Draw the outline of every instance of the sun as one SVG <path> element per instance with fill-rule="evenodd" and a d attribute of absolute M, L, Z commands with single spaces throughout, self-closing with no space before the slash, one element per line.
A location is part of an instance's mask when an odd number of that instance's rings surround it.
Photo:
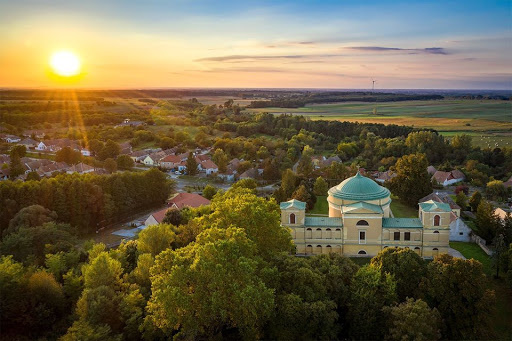
<path fill-rule="evenodd" d="M 65 77 L 77 76 L 80 72 L 81 64 L 80 60 L 77 55 L 69 51 L 59 51 L 54 53 L 51 57 L 50 61 L 50 65 L 52 69 L 57 75 Z"/>

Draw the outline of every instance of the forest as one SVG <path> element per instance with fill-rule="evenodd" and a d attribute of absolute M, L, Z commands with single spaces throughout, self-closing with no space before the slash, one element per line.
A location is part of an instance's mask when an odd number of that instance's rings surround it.
<path fill-rule="evenodd" d="M 307 339 L 391 339 L 435 340 L 440 339 L 489 339 L 494 337 L 491 325 L 495 297 L 479 261 L 455 259 L 445 254 L 428 263 L 411 250 L 388 248 L 362 266 L 347 258 L 333 254 L 304 258 L 289 257 L 293 247 L 288 230 L 279 224 L 279 208 L 275 201 L 256 196 L 253 190 L 240 187 L 216 194 L 209 209 L 191 209 L 186 213 L 173 213 L 172 224 L 153 225 L 141 232 L 136 240 L 123 243 L 119 248 L 109 250 L 102 244 L 88 243 L 78 246 L 68 225 L 54 221 L 55 213 L 31 208 L 30 219 L 15 218 L 8 236 L 26 237 L 25 243 L 34 243 L 34 247 L 5 256 L 7 250 L 15 250 L 5 237 L 0 246 L 3 256 L 0 261 L 0 299 L 2 335 L 6 338 L 26 339 L 41 338 L 68 340 L 181 340 L 217 338 L 237 340 L 272 339 L 286 340 Z M 28 240 L 28 235 L 37 235 L 37 239 Z"/>

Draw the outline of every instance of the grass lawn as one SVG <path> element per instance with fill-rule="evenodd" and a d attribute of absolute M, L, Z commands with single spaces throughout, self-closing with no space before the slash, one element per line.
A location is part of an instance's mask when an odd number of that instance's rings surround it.
<path fill-rule="evenodd" d="M 418 216 L 418 210 L 415 208 L 407 205 L 402 202 L 398 199 L 397 198 L 393 198 L 390 206 L 391 210 L 392 211 L 395 218 L 417 218 Z"/>
<path fill-rule="evenodd" d="M 328 213 L 328 204 L 326 198 L 326 196 L 317 196 L 317 200 L 313 209 L 307 213 L 312 214 L 323 214 L 327 215 Z"/>
<path fill-rule="evenodd" d="M 484 268 L 484 270 L 487 275 L 492 275 L 493 271 L 491 267 L 491 262 L 490 258 L 478 245 L 474 243 L 464 242 L 450 242 L 450 247 L 462 253 L 465 257 L 469 259 L 471 258 L 477 260 L 481 262 Z"/>

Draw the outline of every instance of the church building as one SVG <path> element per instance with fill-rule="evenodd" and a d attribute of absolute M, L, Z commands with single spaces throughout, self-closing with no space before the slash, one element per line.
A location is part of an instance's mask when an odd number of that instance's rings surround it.
<path fill-rule="evenodd" d="M 391 202 L 390 191 L 386 188 L 381 186 L 371 179 L 362 176 L 359 172 L 354 176 L 345 180 L 338 185 L 329 189 L 327 199 L 329 207 L 329 216 L 306 216 L 306 203 L 294 199 L 280 204 L 281 212 L 281 224 L 290 228 L 297 255 L 308 255 L 325 254 L 333 252 L 347 256 L 360 256 L 373 257 L 386 247 L 395 247 L 410 248 L 424 258 L 430 258 L 442 253 L 448 253 L 449 244 L 451 207 L 447 204 L 430 200 L 419 204 L 418 218 L 394 218 L 390 206 Z"/>

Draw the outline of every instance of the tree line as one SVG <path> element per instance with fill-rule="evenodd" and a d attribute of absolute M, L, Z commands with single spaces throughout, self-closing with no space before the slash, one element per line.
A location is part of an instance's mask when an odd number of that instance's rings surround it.
<path fill-rule="evenodd" d="M 21 208 L 37 204 L 56 212 L 59 222 L 68 223 L 78 228 L 82 234 L 93 232 L 101 226 L 117 220 L 138 210 L 154 207 L 165 202 L 172 189 L 172 183 L 167 179 L 166 174 L 155 169 L 140 173 L 128 172 L 119 173 L 107 176 L 90 174 L 65 174 L 36 181 L 0 181 L 0 230 L 6 230 L 10 221 Z"/>

